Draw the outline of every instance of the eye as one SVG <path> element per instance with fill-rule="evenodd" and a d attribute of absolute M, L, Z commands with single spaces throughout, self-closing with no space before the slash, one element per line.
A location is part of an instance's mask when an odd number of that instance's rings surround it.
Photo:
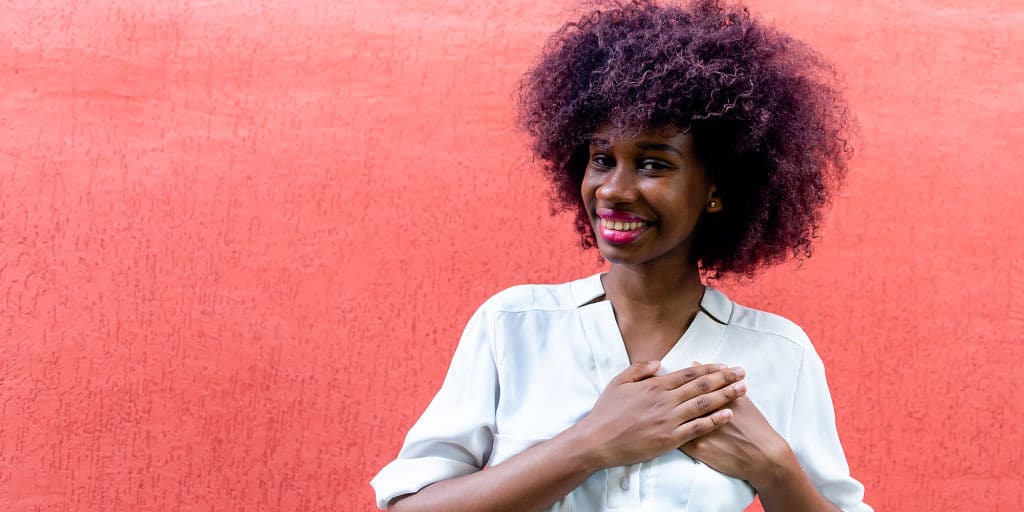
<path fill-rule="evenodd" d="M 646 160 L 641 163 L 639 168 L 640 170 L 651 171 L 666 169 L 670 168 L 671 166 L 663 162 L 656 160 Z"/>
<path fill-rule="evenodd" d="M 592 162 L 596 167 L 605 168 L 614 168 L 616 162 L 612 158 L 606 155 L 602 154 L 597 154 L 592 157 Z"/>

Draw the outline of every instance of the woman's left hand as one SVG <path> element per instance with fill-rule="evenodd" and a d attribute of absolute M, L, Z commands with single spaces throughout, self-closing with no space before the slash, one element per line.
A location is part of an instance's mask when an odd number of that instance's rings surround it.
<path fill-rule="evenodd" d="M 733 419 L 718 429 L 682 445 L 679 449 L 691 457 L 726 475 L 745 480 L 757 490 L 774 484 L 787 467 L 795 459 L 787 442 L 771 426 L 755 405 L 744 395 L 733 401 L 728 407 L 733 413 Z"/>

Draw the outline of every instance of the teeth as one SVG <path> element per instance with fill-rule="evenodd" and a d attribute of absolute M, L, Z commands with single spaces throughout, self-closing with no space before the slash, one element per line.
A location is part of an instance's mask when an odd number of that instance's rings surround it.
<path fill-rule="evenodd" d="M 602 219 L 601 222 L 602 226 L 608 229 L 619 231 L 631 231 L 643 227 L 644 223 L 642 222 L 625 222 L 613 221 Z"/>

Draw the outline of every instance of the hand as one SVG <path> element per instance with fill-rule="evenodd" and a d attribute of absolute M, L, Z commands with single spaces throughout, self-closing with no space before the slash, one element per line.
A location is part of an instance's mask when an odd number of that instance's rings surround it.
<path fill-rule="evenodd" d="M 742 369 L 715 365 L 695 366 L 655 377 L 659 362 L 652 361 L 647 363 L 635 363 L 613 379 L 604 390 L 590 413 L 574 427 L 592 456 L 596 469 L 623 466 L 651 459 L 727 424 L 732 416 L 730 409 L 720 409 L 745 393 L 745 384 L 737 383 L 744 375 Z"/>
<path fill-rule="evenodd" d="M 680 446 L 680 450 L 695 459 L 726 475 L 745 480 L 756 489 L 762 489 L 766 486 L 774 484 L 776 479 L 795 459 L 787 442 L 775 431 L 750 399 L 744 396 L 734 400 L 730 406 L 733 412 L 732 420 L 714 431 L 690 441 Z"/>

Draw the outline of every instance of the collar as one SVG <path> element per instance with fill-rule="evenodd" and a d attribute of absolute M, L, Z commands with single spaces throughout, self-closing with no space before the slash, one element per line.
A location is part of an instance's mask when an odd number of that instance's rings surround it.
<path fill-rule="evenodd" d="M 726 325 L 730 319 L 734 303 L 722 293 L 713 287 L 705 285 L 705 290 L 700 303 L 701 310 L 718 323 Z M 605 294 L 601 279 L 602 272 L 569 283 L 574 305 L 578 308 Z"/>

